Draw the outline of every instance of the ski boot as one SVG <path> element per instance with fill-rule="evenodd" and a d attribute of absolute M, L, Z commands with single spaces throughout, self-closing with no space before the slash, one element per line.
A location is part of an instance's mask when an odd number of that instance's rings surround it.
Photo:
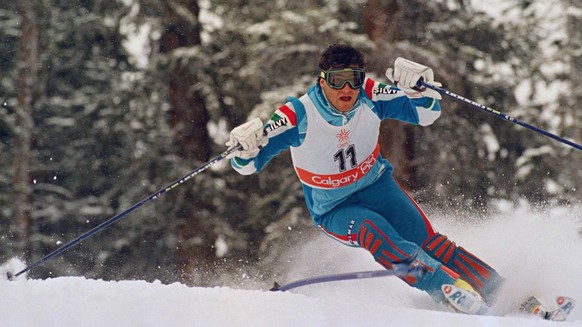
<path fill-rule="evenodd" d="M 459 277 L 453 284 L 444 284 L 441 288 L 445 298 L 443 303 L 447 306 L 450 306 L 455 311 L 467 314 L 473 314 L 484 315 L 488 313 L 489 309 L 480 294 L 474 290 L 472 286 Z"/>

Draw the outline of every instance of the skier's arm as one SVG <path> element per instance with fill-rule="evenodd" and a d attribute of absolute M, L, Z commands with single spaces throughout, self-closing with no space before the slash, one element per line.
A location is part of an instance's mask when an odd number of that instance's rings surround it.
<path fill-rule="evenodd" d="M 439 101 L 433 98 L 427 97 L 411 98 L 398 88 L 374 81 L 368 78 L 366 82 L 366 95 L 370 98 L 374 105 L 374 112 L 382 119 L 395 119 L 414 124 L 425 126 L 431 125 L 441 115 L 440 105 Z"/>
<path fill-rule="evenodd" d="M 396 119 L 415 124 L 426 126 L 432 124 L 440 115 L 440 105 L 437 100 L 442 98 L 440 94 L 432 89 L 416 87 L 416 83 L 422 78 L 426 83 L 433 85 L 440 86 L 441 84 L 434 81 L 434 74 L 432 69 L 428 67 L 403 58 L 397 58 L 394 64 L 394 69 L 390 68 L 386 70 L 386 75 L 398 88 L 385 85 L 374 82 L 368 82 L 366 90 L 369 96 L 376 105 L 376 112 L 381 119 Z M 368 91 L 371 85 L 372 92 Z"/>
<path fill-rule="evenodd" d="M 231 160 L 231 165 L 239 174 L 248 175 L 259 172 L 268 162 L 282 151 L 287 149 L 291 146 L 296 146 L 300 145 L 300 140 L 298 124 L 304 119 L 304 112 L 297 112 L 291 103 L 288 102 L 276 111 L 262 129 L 267 140 L 266 144 L 261 147 L 251 156 L 246 158 L 243 156 L 234 156 Z"/>

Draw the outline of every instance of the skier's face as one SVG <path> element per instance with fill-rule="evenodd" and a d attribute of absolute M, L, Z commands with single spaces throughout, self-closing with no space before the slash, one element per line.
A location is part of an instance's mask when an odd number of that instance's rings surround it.
<path fill-rule="evenodd" d="M 345 83 L 341 89 L 333 88 L 328 84 L 324 78 L 319 79 L 320 86 L 321 86 L 326 97 L 333 107 L 342 112 L 347 112 L 352 109 L 356 101 L 357 101 L 360 90 L 360 88 L 353 89 L 350 85 L 350 83 Z M 347 72 L 346 75 L 351 75 L 351 72 Z M 351 68 L 357 68 L 356 66 Z"/>

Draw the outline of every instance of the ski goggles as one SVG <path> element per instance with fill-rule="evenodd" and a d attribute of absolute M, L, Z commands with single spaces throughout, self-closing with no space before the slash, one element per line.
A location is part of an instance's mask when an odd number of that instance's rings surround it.
<path fill-rule="evenodd" d="M 337 68 L 339 69 L 321 70 L 320 77 L 326 81 L 327 85 L 334 89 L 342 89 L 347 82 L 352 89 L 358 89 L 364 84 L 365 74 L 364 70 L 360 68 Z"/>

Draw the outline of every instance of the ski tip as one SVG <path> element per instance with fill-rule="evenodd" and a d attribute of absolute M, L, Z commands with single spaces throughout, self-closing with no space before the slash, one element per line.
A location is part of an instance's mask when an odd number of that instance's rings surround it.
<path fill-rule="evenodd" d="M 555 299 L 557 304 L 560 311 L 564 312 L 567 317 L 570 314 L 576 303 L 576 301 L 572 298 L 565 296 L 557 296 Z"/>
<path fill-rule="evenodd" d="M 570 302 L 574 304 L 577 302 L 572 298 L 567 296 L 556 296 L 555 300 L 558 305 L 561 306 L 565 303 L 568 302 Z"/>
<path fill-rule="evenodd" d="M 521 305 L 521 311 L 526 313 L 530 313 L 539 317 L 546 320 L 555 321 L 565 321 L 568 317 L 575 305 L 576 301 L 570 297 L 564 296 L 556 296 L 555 301 L 558 307 L 555 309 L 546 307 L 534 296 L 529 296 Z"/>

